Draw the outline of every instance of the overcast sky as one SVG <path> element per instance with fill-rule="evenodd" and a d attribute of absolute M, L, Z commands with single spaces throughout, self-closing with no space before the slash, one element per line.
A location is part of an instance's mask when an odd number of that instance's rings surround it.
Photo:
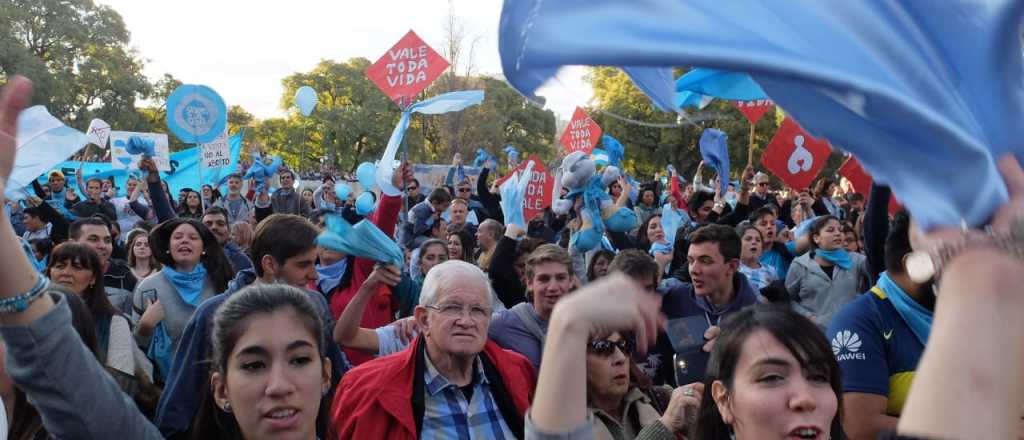
<path fill-rule="evenodd" d="M 321 59 L 345 60 L 354 57 L 365 57 L 374 62 L 411 28 L 439 52 L 444 40 L 444 25 L 449 6 L 448 0 L 286 0 L 179 0 L 172 2 L 149 0 L 97 0 L 101 4 L 110 5 L 122 15 L 131 34 L 132 43 L 147 61 L 146 74 L 155 79 L 167 72 L 186 83 L 205 84 L 217 90 L 229 105 L 240 105 L 260 119 L 281 115 L 279 100 L 283 90 L 280 80 L 294 72 L 311 70 Z M 497 30 L 501 0 L 451 0 L 468 33 L 480 37 L 474 58 L 478 73 L 501 74 L 497 47 Z M 547 98 L 547 106 L 567 120 L 576 105 L 586 104 L 593 94 L 582 78 L 583 68 L 569 68 L 539 93 Z"/>

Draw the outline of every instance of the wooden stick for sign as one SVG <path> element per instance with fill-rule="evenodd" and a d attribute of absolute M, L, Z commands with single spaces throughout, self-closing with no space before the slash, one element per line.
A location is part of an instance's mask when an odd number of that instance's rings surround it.
<path fill-rule="evenodd" d="M 755 145 L 755 139 L 756 125 L 752 123 L 750 126 L 749 140 L 748 155 L 748 165 L 752 165 L 753 161 L 753 153 Z"/>

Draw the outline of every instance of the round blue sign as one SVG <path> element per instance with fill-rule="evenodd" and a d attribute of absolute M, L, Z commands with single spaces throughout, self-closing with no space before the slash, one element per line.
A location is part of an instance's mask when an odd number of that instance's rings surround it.
<path fill-rule="evenodd" d="M 167 114 L 166 122 L 169 130 L 182 141 L 186 143 L 198 144 L 211 142 L 224 132 L 226 126 L 227 110 L 224 101 L 212 88 L 201 85 L 184 84 L 178 87 L 169 97 L 166 104 Z"/>

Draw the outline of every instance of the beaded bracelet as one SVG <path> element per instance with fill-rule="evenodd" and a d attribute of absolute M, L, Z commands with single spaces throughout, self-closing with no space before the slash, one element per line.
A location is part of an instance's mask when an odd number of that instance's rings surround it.
<path fill-rule="evenodd" d="M 50 280 L 45 276 L 39 275 L 34 285 L 28 292 L 12 297 L 0 300 L 0 314 L 4 314 L 17 313 L 25 311 L 31 303 L 40 298 L 49 286 Z"/>

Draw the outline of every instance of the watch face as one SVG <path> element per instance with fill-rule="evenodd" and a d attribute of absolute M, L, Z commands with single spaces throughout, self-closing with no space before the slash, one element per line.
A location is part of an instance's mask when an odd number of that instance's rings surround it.
<path fill-rule="evenodd" d="M 930 255 L 925 252 L 916 251 L 908 255 L 906 262 L 906 270 L 909 277 L 916 283 L 923 283 L 932 278 L 935 274 L 935 265 Z"/>

